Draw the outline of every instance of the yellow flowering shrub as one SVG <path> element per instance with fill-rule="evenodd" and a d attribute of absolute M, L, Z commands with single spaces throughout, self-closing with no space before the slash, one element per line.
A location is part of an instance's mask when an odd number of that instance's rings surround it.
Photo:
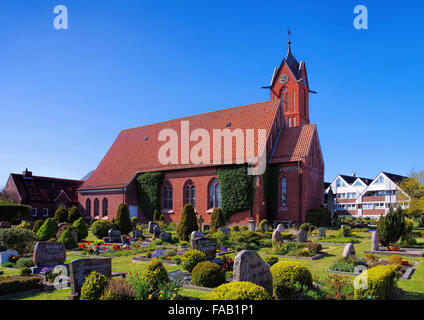
<path fill-rule="evenodd" d="M 271 300 L 271 298 L 264 288 L 256 284 L 250 282 L 244 281 L 236 281 L 234 282 L 227 283 L 219 286 L 210 292 L 209 293 L 206 298 L 208 300 Z"/>
<path fill-rule="evenodd" d="M 397 270 L 399 269 L 399 265 L 392 264 L 390 265 L 379 265 L 363 272 L 357 277 L 354 292 L 354 299 L 357 300 L 365 299 L 378 300 L 387 300 L 395 290 L 398 287 L 396 282 L 398 275 Z"/>

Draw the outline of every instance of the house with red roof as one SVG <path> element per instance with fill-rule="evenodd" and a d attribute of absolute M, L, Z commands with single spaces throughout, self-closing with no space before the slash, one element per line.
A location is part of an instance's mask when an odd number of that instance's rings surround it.
<path fill-rule="evenodd" d="M 266 167 L 273 166 L 278 167 L 278 183 L 273 190 L 278 201 L 272 220 L 301 223 L 305 221 L 305 214 L 309 210 L 323 205 L 324 163 L 316 124 L 310 124 L 309 115 L 309 85 L 304 61 L 298 62 L 291 52 L 290 41 L 288 52 L 279 67 L 275 68 L 270 85 L 262 88 L 270 89 L 270 100 L 162 122 L 121 131 L 97 168 L 78 190 L 78 200 L 84 213 L 96 219 L 113 219 L 121 202 L 129 206 L 131 216 L 147 222 L 137 191 L 137 177 L 147 172 L 163 172 L 164 178 L 160 196 L 161 210 L 167 222 L 178 222 L 185 203 L 192 203 L 197 213 L 209 225 L 213 208 L 220 207 L 221 199 L 220 182 L 217 175 L 217 169 L 230 164 L 248 164 L 253 159 L 263 159 Z M 249 220 L 259 221 L 269 216 L 265 191 L 263 171 L 258 170 L 253 181 L 255 191 L 251 208 L 231 215 L 230 224 L 247 224 Z"/>

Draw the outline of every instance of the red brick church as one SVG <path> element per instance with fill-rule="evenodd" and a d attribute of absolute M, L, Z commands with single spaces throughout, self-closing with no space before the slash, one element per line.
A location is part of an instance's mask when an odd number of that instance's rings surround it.
<path fill-rule="evenodd" d="M 221 191 L 216 169 L 232 160 L 236 163 L 247 163 L 247 154 L 240 154 L 237 142 L 231 137 L 232 150 L 230 154 L 211 144 L 202 150 L 203 159 L 211 160 L 198 163 L 187 161 L 182 154 L 165 165 L 158 155 L 165 142 L 160 137 L 161 131 L 165 129 L 177 132 L 178 150 L 194 148 L 198 140 L 192 138 L 183 146 L 183 123 L 188 123 L 193 134 L 198 129 L 212 137 L 215 129 L 247 132 L 258 132 L 262 129 L 266 132 L 263 142 L 259 137 L 253 137 L 254 155 L 258 156 L 265 153 L 267 164 L 279 167 L 278 185 L 272 192 L 277 193 L 278 203 L 274 221 L 304 222 L 307 210 L 323 205 L 324 165 L 316 124 L 310 124 L 309 115 L 309 93 L 314 92 L 309 89 L 305 61 L 298 62 L 292 53 L 289 41 L 288 53 L 279 67 L 275 68 L 270 85 L 263 88 L 270 89 L 270 100 L 266 101 L 182 118 L 125 130 L 121 132 L 97 168 L 78 190 L 78 200 L 84 212 L 96 219 L 112 219 L 116 214 L 119 204 L 124 202 L 129 206 L 131 216 L 136 216 L 142 221 L 147 221 L 137 195 L 137 175 L 148 172 L 164 172 L 164 179 L 161 191 L 161 210 L 166 221 L 179 221 L 183 206 L 187 203 L 192 203 L 198 215 L 202 215 L 205 224 L 209 224 L 213 209 L 220 206 Z M 268 216 L 263 174 L 255 179 L 256 190 L 252 207 L 248 210 L 231 215 L 229 223 L 246 224 L 251 219 L 257 223 Z"/>

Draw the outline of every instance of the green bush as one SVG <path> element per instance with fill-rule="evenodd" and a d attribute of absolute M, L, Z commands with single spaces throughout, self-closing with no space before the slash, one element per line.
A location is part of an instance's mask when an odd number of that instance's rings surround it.
<path fill-rule="evenodd" d="M 154 212 L 153 217 L 153 221 L 156 222 L 165 222 L 164 217 L 160 210 L 156 209 Z"/>
<path fill-rule="evenodd" d="M 16 227 L 11 227 L 13 228 L 0 229 L 0 247 L 5 247 L 12 250 L 16 250 L 20 256 L 21 255 L 30 252 L 32 253 L 36 240 L 37 239 L 35 233 L 30 230 Z"/>
<path fill-rule="evenodd" d="M 22 267 L 21 269 L 20 267 L 19 274 L 21 276 L 31 276 L 32 273 L 30 268 L 26 267 Z"/>
<path fill-rule="evenodd" d="M 192 281 L 195 285 L 204 287 L 208 287 L 212 288 L 220 285 L 225 282 L 225 276 L 220 267 L 215 263 L 207 261 L 198 263 L 193 269 L 191 276 Z"/>
<path fill-rule="evenodd" d="M 193 231 L 197 231 L 198 229 L 198 225 L 196 215 L 194 209 L 194 207 L 190 204 L 186 204 L 183 209 L 183 211 L 181 217 L 180 222 L 177 227 L 177 235 L 180 241 L 189 241 L 190 239 L 190 235 Z"/>
<path fill-rule="evenodd" d="M 352 232 L 350 227 L 344 226 L 344 227 L 339 229 L 336 233 L 336 237 L 341 238 L 347 237 L 351 237 L 352 236 Z"/>
<path fill-rule="evenodd" d="M 116 223 L 123 234 L 128 234 L 130 233 L 132 229 L 132 225 L 130 220 L 130 216 L 128 207 L 125 203 L 121 203 L 118 209 L 118 211 L 116 217 Z"/>
<path fill-rule="evenodd" d="M 136 294 L 132 286 L 128 283 L 126 279 L 120 278 L 116 279 L 111 279 L 108 284 L 103 294 L 100 298 L 100 300 L 135 300 Z"/>
<path fill-rule="evenodd" d="M 357 300 L 365 299 L 380 300 L 388 300 L 397 287 L 397 283 L 396 283 L 398 275 L 397 271 L 400 266 L 392 264 L 389 265 L 379 265 L 365 271 L 360 274 L 357 279 L 358 284 L 365 284 L 365 280 L 367 285 L 356 285 L 354 291 L 354 299 Z"/>
<path fill-rule="evenodd" d="M 350 272 L 354 272 L 355 266 L 356 266 L 354 263 L 346 261 L 337 261 L 339 262 L 335 262 L 331 265 L 330 265 L 329 269 L 333 271 Z"/>
<path fill-rule="evenodd" d="M 321 208 L 316 208 L 309 210 L 306 214 L 306 222 L 311 224 L 317 227 L 324 227 L 331 226 L 331 212 L 328 210 L 324 208 L 320 207 Z"/>
<path fill-rule="evenodd" d="M 81 289 L 81 295 L 80 300 L 99 300 L 103 293 L 109 282 L 109 279 L 104 275 L 95 271 L 93 271 L 87 276 Z"/>
<path fill-rule="evenodd" d="M 7 261 L 9 262 L 3 262 L 1 266 L 1 267 L 6 268 L 15 268 L 15 264 L 13 262 Z"/>
<path fill-rule="evenodd" d="M 54 219 L 57 221 L 57 225 L 58 224 L 62 223 L 67 222 L 68 218 L 68 210 L 61 205 L 57 208 L 57 209 L 55 213 Z"/>
<path fill-rule="evenodd" d="M 197 263 L 202 262 L 206 260 L 206 255 L 204 252 L 197 250 L 189 250 L 184 253 L 184 254 L 181 261 L 181 264 L 184 269 L 190 272 L 191 272 L 196 265 Z"/>
<path fill-rule="evenodd" d="M 91 225 L 90 230 L 97 238 L 101 239 L 108 236 L 108 232 L 113 226 L 113 225 L 110 221 L 104 220 L 97 220 Z"/>
<path fill-rule="evenodd" d="M 225 226 L 226 222 L 225 216 L 223 210 L 220 208 L 214 208 L 211 218 L 211 225 L 212 231 L 215 231 L 219 229 L 220 228 Z"/>
<path fill-rule="evenodd" d="M 42 288 L 41 278 L 38 276 L 7 276 L 3 277 L 0 277 L 0 295 L 4 295 L 9 294 L 25 291 L 33 290 Z"/>
<path fill-rule="evenodd" d="M 19 224 L 23 220 L 30 220 L 31 218 L 31 214 L 32 210 L 30 206 L 15 204 L 0 204 L 0 221 L 8 221 L 10 224 L 15 225 Z"/>
<path fill-rule="evenodd" d="M 67 221 L 70 223 L 74 223 L 74 222 L 82 217 L 81 213 L 77 206 L 73 205 L 69 210 Z"/>
<path fill-rule="evenodd" d="M 80 217 L 80 218 L 74 221 L 73 224 L 78 234 L 78 239 L 79 241 L 83 241 L 88 235 L 88 228 L 84 220 L 84 218 Z"/>
<path fill-rule="evenodd" d="M 165 284 L 170 281 L 168 274 L 162 262 L 158 259 L 153 259 L 148 263 L 146 267 L 143 271 L 141 275 L 141 280 L 145 282 L 151 289 L 157 290 L 160 286 Z"/>
<path fill-rule="evenodd" d="M 310 288 L 312 288 L 312 275 L 310 271 L 302 264 L 297 262 L 285 261 L 280 261 L 272 266 L 270 269 L 272 275 L 273 281 L 273 289 L 274 295 L 278 300 L 285 299 L 289 299 L 293 296 L 295 289 L 294 285 L 298 283 L 303 286 Z"/>
<path fill-rule="evenodd" d="M 249 282 L 245 281 L 241 282 L 234 281 L 226 284 L 223 284 L 216 288 L 211 291 L 206 297 L 207 300 L 246 300 L 244 301 L 253 300 L 271 300 L 271 298 L 264 288 L 256 284 Z"/>
<path fill-rule="evenodd" d="M 262 219 L 264 220 L 261 220 L 258 226 L 259 231 L 262 232 L 266 232 L 270 231 L 268 229 L 269 225 L 268 227 L 268 220 L 266 219 Z M 264 227 L 267 226 L 267 228 Z"/>
<path fill-rule="evenodd" d="M 225 246 L 225 242 L 228 238 L 228 236 L 224 233 L 221 231 L 220 231 L 213 233 L 211 236 L 211 238 L 213 238 L 217 240 L 217 245 L 218 247 L 222 247 Z"/>
<path fill-rule="evenodd" d="M 19 268 L 25 268 L 23 267 L 29 268 L 34 266 L 32 258 L 27 257 L 29 258 L 22 257 L 24 258 L 19 258 L 16 263 L 16 267 Z"/>
<path fill-rule="evenodd" d="M 231 232 L 239 232 L 240 231 L 240 227 L 237 225 L 232 225 L 234 226 L 230 227 Z"/>
<path fill-rule="evenodd" d="M 155 210 L 160 210 L 161 188 L 163 183 L 164 177 L 164 172 L 148 172 L 139 175 L 136 179 L 137 183 L 138 200 L 141 208 L 143 208 L 143 212 L 148 220 L 153 220 L 153 214 Z"/>
<path fill-rule="evenodd" d="M 32 230 L 35 233 L 37 233 L 40 228 L 43 224 L 43 220 L 36 220 L 34 223 Z"/>
<path fill-rule="evenodd" d="M 405 219 L 402 208 L 399 208 L 395 211 L 392 206 L 389 211 L 386 215 L 381 217 L 379 221 L 377 226 L 377 230 L 379 235 L 380 242 L 383 246 L 387 246 L 396 243 L 400 238 L 404 234 L 406 225 L 405 223 Z"/>
<path fill-rule="evenodd" d="M 266 256 L 262 257 L 265 262 L 270 266 L 274 265 L 276 263 L 280 260 L 279 259 L 278 257 L 273 255 L 268 255 L 270 256 Z"/>
<path fill-rule="evenodd" d="M 72 229 L 65 229 L 61 234 L 58 240 L 60 242 L 64 243 L 66 249 L 73 249 L 79 246 L 76 240 L 73 236 L 72 233 Z"/>
<path fill-rule="evenodd" d="M 44 222 L 42 226 L 40 228 L 37 233 L 37 237 L 39 241 L 46 241 L 52 238 L 56 238 L 56 235 L 58 231 L 58 225 L 55 219 L 51 218 L 47 218 Z"/>

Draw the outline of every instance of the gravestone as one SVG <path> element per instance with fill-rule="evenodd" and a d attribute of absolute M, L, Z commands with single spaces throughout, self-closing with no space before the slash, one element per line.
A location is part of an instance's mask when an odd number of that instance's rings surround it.
<path fill-rule="evenodd" d="M 248 229 L 252 231 L 255 231 L 256 223 L 256 221 L 254 220 L 249 220 L 248 223 Z"/>
<path fill-rule="evenodd" d="M 155 238 L 159 237 L 161 232 L 160 229 L 160 227 L 156 224 L 153 228 L 153 234 Z"/>
<path fill-rule="evenodd" d="M 351 256 L 355 257 L 355 252 L 354 245 L 352 243 L 348 243 L 344 248 L 342 256 L 344 257 L 342 258 L 349 258 L 347 257 Z"/>
<path fill-rule="evenodd" d="M 203 232 L 210 230 L 210 225 L 204 225 L 203 228 Z"/>
<path fill-rule="evenodd" d="M 142 238 L 143 234 L 142 230 L 139 230 L 137 229 L 133 231 L 134 236 L 137 240 L 138 239 Z"/>
<path fill-rule="evenodd" d="M 224 233 L 224 234 L 228 236 L 230 234 L 231 230 L 230 228 L 226 227 L 221 227 L 223 228 L 219 228 L 218 231 L 220 231 Z"/>
<path fill-rule="evenodd" d="M 281 242 L 283 239 L 281 234 L 277 229 L 275 230 L 274 231 L 272 235 L 272 240 L 273 244 L 275 242 Z"/>
<path fill-rule="evenodd" d="M 153 222 L 149 222 L 148 227 L 148 232 L 149 234 L 153 234 L 153 230 L 154 226 L 158 225 L 157 224 Z"/>
<path fill-rule="evenodd" d="M 319 230 L 319 237 L 321 238 L 325 238 L 326 236 L 326 229 L 324 227 L 320 227 Z"/>
<path fill-rule="evenodd" d="M 165 249 L 156 249 L 152 255 L 152 257 L 158 257 L 164 255 L 165 255 L 166 251 Z"/>
<path fill-rule="evenodd" d="M 234 261 L 233 274 L 233 281 L 246 281 L 254 283 L 265 288 L 265 289 L 272 297 L 272 276 L 269 267 L 254 250 L 243 250 L 237 254 Z"/>
<path fill-rule="evenodd" d="M 190 239 L 192 240 L 200 238 L 204 238 L 204 234 L 201 232 L 197 231 L 193 231 L 191 234 Z"/>
<path fill-rule="evenodd" d="M 179 270 L 175 270 L 177 271 L 173 271 L 168 273 L 170 280 L 175 281 L 182 279 L 184 279 L 185 276 L 184 273 Z"/>
<path fill-rule="evenodd" d="M 297 241 L 300 242 L 307 242 L 308 238 L 308 234 L 304 229 L 303 231 L 302 229 L 297 232 Z"/>
<path fill-rule="evenodd" d="M 276 229 L 276 231 L 277 229 L 280 233 L 285 231 L 284 225 L 283 224 L 279 224 Z"/>
<path fill-rule="evenodd" d="M 84 283 L 85 279 L 91 272 L 95 271 L 104 275 L 108 278 L 111 278 L 112 273 L 111 268 L 111 258 L 96 258 L 92 259 L 80 259 L 71 261 L 69 265 L 70 276 L 72 297 L 75 297 L 79 298 L 81 292 L 81 288 Z"/>
<path fill-rule="evenodd" d="M 216 257 L 217 241 L 216 239 L 210 238 L 197 238 L 192 240 L 192 249 L 195 249 L 204 252 L 206 255 L 207 259 L 212 259 Z"/>
<path fill-rule="evenodd" d="M 0 228 L 11 228 L 11 224 L 7 221 L 1 221 L 0 224 Z"/>
<path fill-rule="evenodd" d="M 63 265 L 66 259 L 66 249 L 64 244 L 60 242 L 54 242 L 42 241 L 36 243 L 34 248 L 33 255 L 33 262 L 36 267 L 52 266 L 59 265 Z"/>
<path fill-rule="evenodd" d="M 371 249 L 375 251 L 378 251 L 379 249 L 379 236 L 378 231 L 373 231 L 372 234 L 372 247 Z"/>
<path fill-rule="evenodd" d="M 113 228 L 108 231 L 109 241 L 112 243 L 122 243 L 122 238 L 121 236 L 122 234 L 120 230 L 116 228 Z"/>
<path fill-rule="evenodd" d="M 171 233 L 167 232 L 161 232 L 159 236 L 160 239 L 164 242 L 170 242 L 171 240 Z"/>

